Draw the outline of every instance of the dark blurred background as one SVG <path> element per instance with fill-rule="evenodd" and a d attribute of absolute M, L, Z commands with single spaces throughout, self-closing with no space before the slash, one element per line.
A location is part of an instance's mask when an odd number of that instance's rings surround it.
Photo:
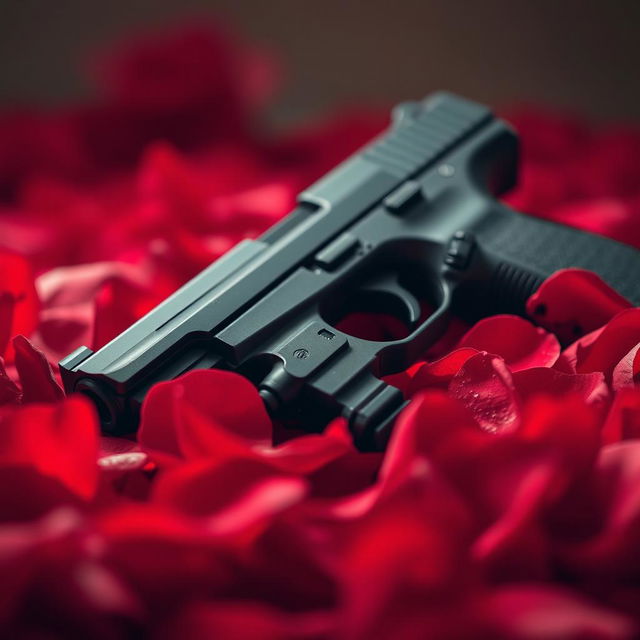
<path fill-rule="evenodd" d="M 194 16 L 220 18 L 249 39 L 276 51 L 287 69 L 286 80 L 272 115 L 281 123 L 347 103 L 385 104 L 401 99 L 418 97 L 432 88 L 446 88 L 495 105 L 529 102 L 580 112 L 594 118 L 640 120 L 640 84 L 637 77 L 640 60 L 640 3 L 636 0 L 488 0 L 465 2 L 458 0 L 369 0 L 365 2 L 338 0 L 270 0 L 259 2 L 236 0 L 136 0 L 97 3 L 85 0 L 0 0 L 0 105 L 59 103 L 90 94 L 91 89 L 78 64 L 88 53 L 138 30 L 182 22 Z"/>

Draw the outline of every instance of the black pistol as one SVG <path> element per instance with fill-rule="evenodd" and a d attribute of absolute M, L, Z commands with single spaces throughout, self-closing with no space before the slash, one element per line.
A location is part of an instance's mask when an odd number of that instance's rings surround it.
<path fill-rule="evenodd" d="M 301 418 L 310 429 L 321 429 L 333 416 L 345 416 L 359 448 L 383 448 L 396 416 L 407 404 L 400 391 L 380 378 L 405 369 L 443 333 L 450 311 L 472 320 L 499 312 L 523 314 L 527 298 L 547 276 L 564 267 L 591 269 L 635 305 L 640 304 L 640 252 L 617 241 L 517 213 L 495 199 L 516 183 L 519 140 L 513 130 L 483 106 L 448 93 L 437 93 L 420 102 L 403 103 L 394 109 L 388 130 L 300 194 L 295 210 L 256 240 L 241 242 L 115 339 L 96 352 L 82 346 L 59 363 L 66 392 L 82 392 L 94 401 L 105 433 L 124 433 L 136 430 L 142 401 L 152 385 L 197 368 L 221 368 L 238 372 L 256 385 L 271 415 L 282 420 Z M 403 324 L 404 333 L 373 341 L 349 330 L 345 318 L 357 312 L 387 314 Z"/>

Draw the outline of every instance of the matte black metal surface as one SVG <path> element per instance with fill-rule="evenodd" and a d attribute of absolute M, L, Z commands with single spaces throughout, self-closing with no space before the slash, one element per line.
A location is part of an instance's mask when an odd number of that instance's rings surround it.
<path fill-rule="evenodd" d="M 295 211 L 257 240 L 244 242 L 197 276 L 132 327 L 95 353 L 83 346 L 60 363 L 66 392 L 81 391 L 94 400 L 106 432 L 124 432 L 136 429 L 140 405 L 151 386 L 195 368 L 224 368 L 238 371 L 255 383 L 272 414 L 303 417 L 309 428 L 320 429 L 333 416 L 345 415 L 360 447 L 383 447 L 394 419 L 405 403 L 400 392 L 378 379 L 382 376 L 405 368 L 444 331 L 450 308 L 471 318 L 502 311 L 523 313 L 526 298 L 542 280 L 558 269 L 575 266 L 593 270 L 636 305 L 640 303 L 640 252 L 619 242 L 512 212 L 494 199 L 515 183 L 517 165 L 517 137 L 507 124 L 494 118 L 484 106 L 441 92 L 421 102 L 401 104 L 394 111 L 392 128 L 302 193 Z M 393 316 L 405 330 L 382 341 L 347 329 L 350 312 L 386 313 Z"/>

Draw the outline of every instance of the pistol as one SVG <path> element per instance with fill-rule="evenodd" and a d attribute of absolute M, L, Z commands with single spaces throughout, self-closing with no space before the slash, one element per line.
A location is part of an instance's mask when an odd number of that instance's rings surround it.
<path fill-rule="evenodd" d="M 241 242 L 96 353 L 83 345 L 59 363 L 66 392 L 82 392 L 94 402 L 104 433 L 117 434 L 135 431 L 144 397 L 153 385 L 197 368 L 218 368 L 235 371 L 249 379 L 257 388 L 271 416 L 284 422 L 299 419 L 311 430 L 320 430 L 333 417 L 344 416 L 359 448 L 383 449 L 394 421 L 407 403 L 401 392 L 381 378 L 407 368 L 442 335 L 451 312 L 471 321 L 495 313 L 525 314 L 525 301 L 541 282 L 559 268 L 578 267 L 593 271 L 634 304 L 640 304 L 640 252 L 615 240 L 514 212 L 497 198 L 513 186 L 517 178 L 518 140 L 515 131 L 483 105 L 440 91 L 422 101 L 402 103 L 393 109 L 390 128 L 299 195 L 295 210 L 258 238 Z M 349 319 L 360 313 L 389 315 L 404 328 L 382 338 L 351 329 Z"/>

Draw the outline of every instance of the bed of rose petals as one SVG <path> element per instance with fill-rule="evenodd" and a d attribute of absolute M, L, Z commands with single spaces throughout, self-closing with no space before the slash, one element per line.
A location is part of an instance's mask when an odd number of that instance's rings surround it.
<path fill-rule="evenodd" d="M 391 378 L 414 400 L 399 419 L 386 454 L 356 452 L 341 418 L 316 435 L 292 434 L 272 425 L 253 386 L 233 373 L 200 370 L 154 388 L 147 399 L 137 440 L 100 438 L 94 409 L 81 397 L 64 398 L 54 363 L 81 343 L 97 348 L 242 238 L 262 232 L 292 207 L 296 193 L 385 126 L 386 114 L 352 110 L 278 136 L 268 136 L 255 125 L 277 82 L 277 69 L 271 58 L 215 29 L 195 28 L 137 39 L 91 67 L 103 90 L 99 101 L 56 111 L 18 110 L 0 115 L 0 354 L 0 628 L 2 637 L 315 638 L 631 638 L 640 627 L 640 313 L 590 273 L 571 270 L 554 275 L 528 302 L 532 321 L 510 316 L 490 317 L 469 328 L 455 322 L 446 339 L 406 372 Z M 508 199 L 519 209 L 640 245 L 640 130 L 618 128 L 593 129 L 575 120 L 521 108 L 509 114 L 524 139 L 522 184 Z"/>

